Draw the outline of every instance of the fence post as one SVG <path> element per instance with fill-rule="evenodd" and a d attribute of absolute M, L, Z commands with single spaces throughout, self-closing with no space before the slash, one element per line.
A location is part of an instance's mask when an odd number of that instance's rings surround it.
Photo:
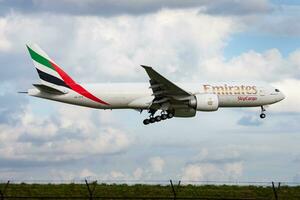
<path fill-rule="evenodd" d="M 6 192 L 6 190 L 10 182 L 9 179 L 6 184 L 7 185 L 5 185 L 3 190 L 0 190 L 0 199 L 3 200 L 4 200 L 4 195 Z"/>
<path fill-rule="evenodd" d="M 174 200 L 176 200 L 177 196 L 175 188 L 171 179 L 170 182 L 172 189 L 174 197 Z M 180 186 L 181 182 L 182 181 L 179 181 L 176 188 L 178 190 Z"/>
<path fill-rule="evenodd" d="M 281 184 L 279 181 L 278 184 L 277 190 L 276 190 L 274 182 L 272 180 L 272 187 L 275 199 L 276 200 L 280 199 L 278 198 L 278 194 Z"/>
<path fill-rule="evenodd" d="M 93 188 L 91 189 L 87 180 L 86 178 L 85 181 L 89 194 L 89 200 L 93 200 L 93 197 L 94 193 L 97 183 L 97 181 L 94 181 L 93 184 Z"/>

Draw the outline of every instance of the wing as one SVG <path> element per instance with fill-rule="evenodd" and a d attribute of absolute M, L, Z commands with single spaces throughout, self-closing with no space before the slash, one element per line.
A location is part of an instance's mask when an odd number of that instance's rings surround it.
<path fill-rule="evenodd" d="M 169 108 L 170 106 L 175 105 L 186 105 L 186 101 L 190 99 L 192 95 L 192 94 L 186 91 L 170 81 L 157 72 L 151 67 L 143 65 L 141 65 L 146 71 L 150 79 L 150 88 L 152 89 L 154 98 L 151 107 L 153 108 L 165 110 Z"/>

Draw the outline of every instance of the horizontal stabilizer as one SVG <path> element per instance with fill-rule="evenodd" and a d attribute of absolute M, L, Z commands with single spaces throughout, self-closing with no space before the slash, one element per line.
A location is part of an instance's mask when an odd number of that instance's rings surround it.
<path fill-rule="evenodd" d="M 39 90 L 42 92 L 48 93 L 50 94 L 61 95 L 67 93 L 65 92 L 55 88 L 53 88 L 43 84 L 33 84 L 33 86 L 34 86 Z"/>

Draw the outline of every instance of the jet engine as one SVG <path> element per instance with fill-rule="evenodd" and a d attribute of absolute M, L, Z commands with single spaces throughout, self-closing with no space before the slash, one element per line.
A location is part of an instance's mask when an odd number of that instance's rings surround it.
<path fill-rule="evenodd" d="M 218 110 L 219 104 L 219 100 L 217 95 L 215 94 L 197 94 L 190 100 L 189 105 L 198 111 L 214 111 Z"/>

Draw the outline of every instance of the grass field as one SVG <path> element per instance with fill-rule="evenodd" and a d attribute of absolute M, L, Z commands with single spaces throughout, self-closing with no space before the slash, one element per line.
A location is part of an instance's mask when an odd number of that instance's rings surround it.
<path fill-rule="evenodd" d="M 199 186 L 191 185 L 185 185 L 178 188 L 175 187 L 178 200 L 181 197 L 186 197 L 226 199 L 275 199 L 272 187 L 254 186 L 236 186 L 222 185 L 218 186 L 214 185 L 203 185 Z M 9 184 L 5 192 L 5 196 L 16 197 L 77 197 L 81 199 L 89 196 L 88 190 L 86 184 L 26 184 Z M 135 185 L 117 184 L 97 184 L 95 188 L 94 195 L 96 197 L 118 197 L 122 199 L 126 199 L 126 197 L 159 197 L 157 199 L 170 198 L 174 197 L 171 186 L 153 185 L 145 185 L 139 184 Z M 294 187 L 282 186 L 278 192 L 279 199 L 286 200 L 300 200 L 300 186 Z M 2 191 L 6 184 L 0 184 L 0 188 Z M 93 188 L 93 184 L 90 184 L 90 188 Z"/>

